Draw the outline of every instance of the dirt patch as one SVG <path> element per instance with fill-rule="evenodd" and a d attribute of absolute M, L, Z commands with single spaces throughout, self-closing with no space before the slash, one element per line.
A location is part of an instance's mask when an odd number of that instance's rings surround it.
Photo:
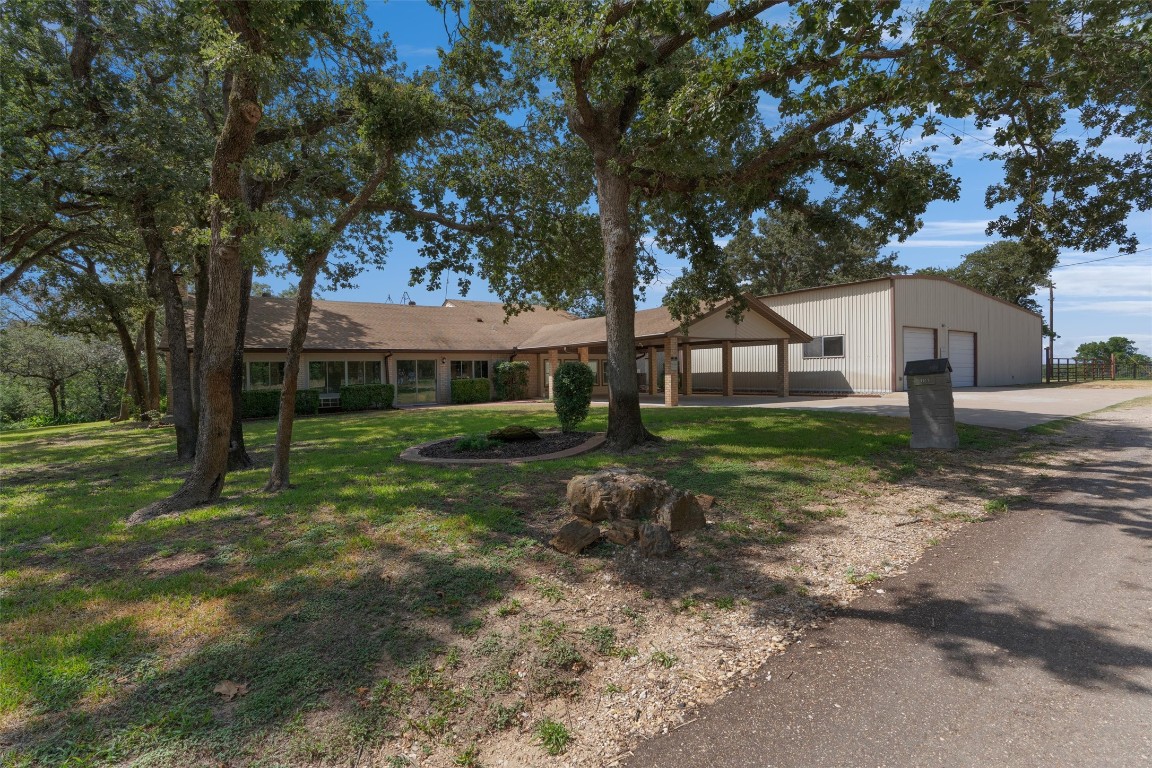
<path fill-rule="evenodd" d="M 141 563 L 140 568 L 145 574 L 155 577 L 163 577 L 199 566 L 209 560 L 208 555 L 201 553 L 178 553 L 170 556 L 150 558 Z"/>

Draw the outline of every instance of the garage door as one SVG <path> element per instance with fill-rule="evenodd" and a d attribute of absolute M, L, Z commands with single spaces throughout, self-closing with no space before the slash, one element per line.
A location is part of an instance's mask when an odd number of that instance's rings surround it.
<path fill-rule="evenodd" d="M 949 358 L 952 369 L 952 383 L 954 387 L 971 387 L 976 385 L 975 376 L 975 334 L 968 332 L 949 331 Z"/>
<path fill-rule="evenodd" d="M 905 363 L 910 361 L 932 359 L 936 358 L 935 343 L 935 332 L 931 329 L 910 328 L 906 327 L 904 331 L 904 359 Z"/>

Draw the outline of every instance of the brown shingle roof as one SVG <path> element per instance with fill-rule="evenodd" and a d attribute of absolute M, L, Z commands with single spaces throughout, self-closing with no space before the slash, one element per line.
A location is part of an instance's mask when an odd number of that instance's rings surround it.
<path fill-rule="evenodd" d="M 570 314 L 541 307 L 506 319 L 503 305 L 493 302 L 451 300 L 444 306 L 424 306 L 336 301 L 314 301 L 305 350 L 399 350 L 422 351 L 474 350 L 511 350 L 544 325 L 567 324 L 573 321 Z M 250 350 L 287 348 L 293 322 L 295 300 L 291 298 L 252 297 L 250 304 L 245 347 Z"/>

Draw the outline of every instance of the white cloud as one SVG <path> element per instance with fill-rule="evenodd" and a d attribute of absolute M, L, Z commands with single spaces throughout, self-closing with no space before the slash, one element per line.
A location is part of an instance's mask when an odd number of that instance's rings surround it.
<path fill-rule="evenodd" d="M 903 242 L 892 241 L 889 246 L 897 249 L 910 248 L 954 248 L 981 247 L 990 244 L 991 240 L 958 240 L 925 238 L 915 235 Z"/>
<path fill-rule="evenodd" d="M 1057 269 L 1052 273 L 1058 297 L 1115 298 L 1141 298 L 1145 303 L 1146 310 L 1152 299 L 1152 266 L 1145 264 L 1094 264 Z"/>
<path fill-rule="evenodd" d="M 1139 316 L 1150 319 L 1147 321 L 1152 323 L 1152 299 L 1140 300 L 1088 301 L 1061 301 L 1057 293 L 1056 307 L 1058 316 L 1061 312 L 1089 312 L 1113 315 L 1126 315 Z"/>

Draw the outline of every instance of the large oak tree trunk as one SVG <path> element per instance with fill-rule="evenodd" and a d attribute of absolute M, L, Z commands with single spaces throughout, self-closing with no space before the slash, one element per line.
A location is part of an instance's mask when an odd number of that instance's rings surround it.
<path fill-rule="evenodd" d="M 127 322 L 112 302 L 106 302 L 105 306 L 109 314 L 109 318 L 116 332 L 125 360 L 129 385 L 127 389 L 138 411 L 143 412 L 147 410 L 145 397 L 146 385 L 144 374 L 141 365 L 139 351 L 128 327 Z"/>
<path fill-rule="evenodd" d="M 635 366 L 635 237 L 630 225 L 630 186 L 628 181 L 612 171 L 608 160 L 598 158 L 596 164 L 597 190 L 599 214 L 605 257 L 605 298 L 607 346 L 607 368 L 610 391 L 607 445 L 611 450 L 624 450 L 656 438 L 645 428 L 641 416 L 638 384 Z"/>
<path fill-rule="evenodd" d="M 246 326 L 254 267 L 248 266 L 244 271 L 240 287 L 241 292 L 239 314 L 237 322 L 232 360 L 231 378 L 232 419 L 230 433 L 228 459 L 228 471 L 250 469 L 254 464 L 245 448 L 241 410 L 241 401 L 245 377 L 244 368 L 244 348 L 246 333 Z"/>
<path fill-rule="evenodd" d="M 182 460 L 191 459 L 195 453 L 197 425 L 192 393 L 191 371 L 184 305 L 177 276 L 174 272 L 162 248 L 153 275 L 153 282 L 159 297 L 163 303 L 165 315 L 165 335 L 169 353 L 168 383 L 172 395 L 167 410 L 172 416 L 175 428 L 177 457 Z"/>
<path fill-rule="evenodd" d="M 142 522 L 157 515 L 179 511 L 216 500 L 221 494 L 227 470 L 232 414 L 232 375 L 236 330 L 239 319 L 244 271 L 240 247 L 247 230 L 237 213 L 243 205 L 239 167 L 251 148 L 262 113 L 258 98 L 258 82 L 249 74 L 241 71 L 230 74 L 225 84 L 228 108 L 215 149 L 211 171 L 210 244 L 208 271 L 208 295 L 204 323 L 203 355 L 199 362 L 200 416 L 196 455 L 190 472 L 182 487 L 174 495 L 136 511 L 129 519 L 130 523 Z M 228 21 L 243 30 L 243 37 L 255 34 L 247 25 L 246 17 Z M 248 6 L 230 6 L 230 13 L 245 14 Z M 260 45 L 258 40 L 246 39 L 249 45 Z"/>

